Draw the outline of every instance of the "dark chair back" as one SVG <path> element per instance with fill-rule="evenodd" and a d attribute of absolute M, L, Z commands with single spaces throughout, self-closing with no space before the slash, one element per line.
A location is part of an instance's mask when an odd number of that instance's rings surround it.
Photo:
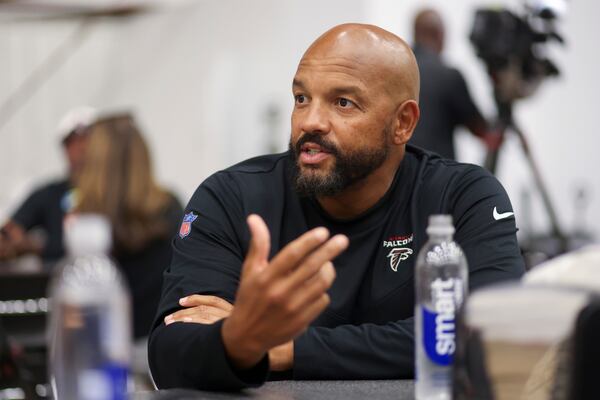
<path fill-rule="evenodd" d="M 0 359 L 0 364 L 7 369 L 0 371 L 0 387 L 9 387 L 13 384 L 27 392 L 39 385 L 47 386 L 48 379 L 46 333 L 47 315 L 49 304 L 47 297 L 49 278 L 48 272 L 24 273 L 12 273 L 0 272 L 0 348 L 3 352 Z M 37 398 L 30 395 L 26 398 Z"/>

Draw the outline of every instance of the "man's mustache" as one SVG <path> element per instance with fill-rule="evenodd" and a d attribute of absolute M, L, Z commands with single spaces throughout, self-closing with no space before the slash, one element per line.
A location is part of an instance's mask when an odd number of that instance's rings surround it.
<path fill-rule="evenodd" d="M 295 153 L 297 157 L 300 154 L 302 145 L 308 142 L 314 143 L 318 145 L 325 151 L 335 156 L 338 155 L 339 151 L 336 145 L 329 141 L 324 138 L 322 134 L 317 133 L 307 132 L 300 137 L 296 143 L 294 147 Z"/>

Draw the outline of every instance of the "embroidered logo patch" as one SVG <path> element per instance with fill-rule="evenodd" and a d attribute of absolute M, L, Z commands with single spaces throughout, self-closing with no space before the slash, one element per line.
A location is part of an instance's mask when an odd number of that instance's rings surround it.
<path fill-rule="evenodd" d="M 199 216 L 191 212 L 189 213 L 184 215 L 183 221 L 180 228 L 179 233 L 179 237 L 183 239 L 184 238 L 190 234 L 191 230 L 191 226 L 192 222 Z"/>
<path fill-rule="evenodd" d="M 383 241 L 383 248 L 392 248 L 387 256 L 390 260 L 390 266 L 393 271 L 397 272 L 400 262 L 405 260 L 409 258 L 413 253 L 413 249 L 403 246 L 408 246 L 412 243 L 413 239 L 413 234 L 408 235 L 400 236 L 393 236 Z"/>
<path fill-rule="evenodd" d="M 390 258 L 390 266 L 393 271 L 397 273 L 398 266 L 400 262 L 406 260 L 409 256 L 413 254 L 413 250 L 409 248 L 395 248 L 390 251 L 387 257 Z"/>

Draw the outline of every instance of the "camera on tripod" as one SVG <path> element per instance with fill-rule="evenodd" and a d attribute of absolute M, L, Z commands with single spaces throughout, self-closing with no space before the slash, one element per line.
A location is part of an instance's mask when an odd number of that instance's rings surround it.
<path fill-rule="evenodd" d="M 476 11 L 474 23 L 471 30 L 470 39 L 475 48 L 476 53 L 486 65 L 493 82 L 497 103 L 507 103 L 532 95 L 545 78 L 559 75 L 559 70 L 555 63 L 545 57 L 546 45 L 549 41 L 564 43 L 562 36 L 557 33 L 554 22 L 564 13 L 567 3 L 563 0 L 530 0 L 525 3 L 525 14 L 520 16 L 507 9 L 480 9 Z"/>
<path fill-rule="evenodd" d="M 518 137 L 521 148 L 531 170 L 533 178 L 543 202 L 552 231 L 547 235 L 528 238 L 522 248 L 529 269 L 536 263 L 528 254 L 543 254 L 545 258 L 550 258 L 570 250 L 574 241 L 561 228 L 554 208 L 543 180 L 541 172 L 531 152 L 526 136 L 515 120 L 513 114 L 513 105 L 516 100 L 531 96 L 545 78 L 559 75 L 559 70 L 555 63 L 545 56 L 549 42 L 565 43 L 562 37 L 555 29 L 555 22 L 565 13 L 567 6 L 566 0 L 525 0 L 525 11 L 521 16 L 507 9 L 478 9 L 476 13 L 470 36 L 477 55 L 485 64 L 492 80 L 498 115 L 495 130 L 504 137 L 506 131 L 511 131 Z M 488 151 L 483 165 L 494 174 L 496 171 L 500 147 Z"/>

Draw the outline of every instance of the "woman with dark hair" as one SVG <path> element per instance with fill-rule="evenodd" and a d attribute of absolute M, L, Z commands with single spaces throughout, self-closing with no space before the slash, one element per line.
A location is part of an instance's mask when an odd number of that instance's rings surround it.
<path fill-rule="evenodd" d="M 112 225 L 113 235 L 112 256 L 116 259 L 126 278 L 132 295 L 134 338 L 141 339 L 148 335 L 161 293 L 163 271 L 168 266 L 171 256 L 170 242 L 181 221 L 182 207 L 175 197 L 156 183 L 152 173 L 150 152 L 131 115 L 125 114 L 100 119 L 90 127 L 90 133 L 85 162 L 77 183 L 77 205 L 74 212 L 103 214 Z"/>

